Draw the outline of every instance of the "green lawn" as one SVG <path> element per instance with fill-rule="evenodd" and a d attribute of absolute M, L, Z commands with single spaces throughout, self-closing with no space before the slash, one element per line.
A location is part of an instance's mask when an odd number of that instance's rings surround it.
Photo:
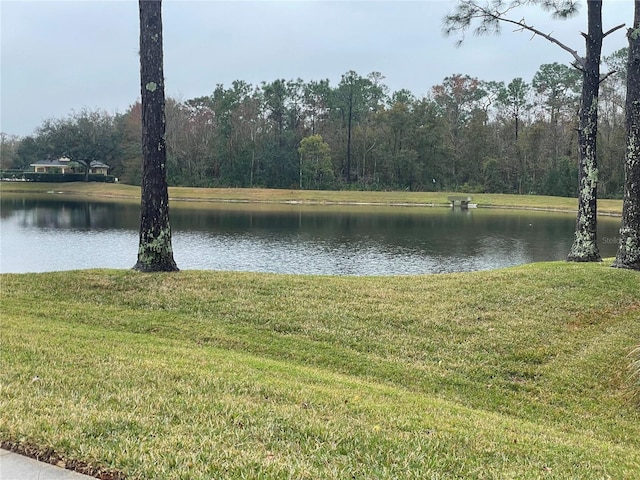
<path fill-rule="evenodd" d="M 628 355 L 640 341 L 640 274 L 608 267 L 610 261 L 601 264 L 545 263 L 487 272 L 397 277 L 334 277 L 186 271 L 169 274 L 144 274 L 132 271 L 100 270 L 0 276 L 1 300 L 0 437 L 6 444 L 61 456 L 66 462 L 81 461 L 96 469 L 121 473 L 132 479 L 282 478 L 337 479 L 425 478 L 442 479 L 635 479 L 640 475 L 640 406 L 633 400 Z"/>
<path fill-rule="evenodd" d="M 294 202 L 313 204 L 328 204 L 343 203 L 348 204 L 411 205 L 423 205 L 427 204 L 448 205 L 448 195 L 461 195 L 444 192 L 384 192 L 338 191 L 283 190 L 263 189 L 227 189 L 180 187 L 171 187 L 168 192 L 173 203 L 182 201 L 199 202 L 271 202 L 275 203 Z M 55 192 L 60 194 L 98 198 L 128 200 L 137 201 L 140 196 L 140 188 L 135 186 L 120 184 L 87 183 L 82 182 L 53 184 L 45 183 L 5 182 L 0 184 L 0 193 L 40 193 Z M 521 208 L 562 211 L 577 212 L 577 199 L 573 198 L 528 195 L 486 194 L 470 194 L 479 207 Z M 622 200 L 601 199 L 598 203 L 598 210 L 600 214 L 620 215 L 622 210 Z"/>

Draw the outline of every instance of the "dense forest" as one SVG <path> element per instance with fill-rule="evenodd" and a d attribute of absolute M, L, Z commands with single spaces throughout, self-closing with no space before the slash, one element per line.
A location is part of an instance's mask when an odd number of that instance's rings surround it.
<path fill-rule="evenodd" d="M 328 81 L 277 80 L 254 86 L 238 79 L 229 86 L 217 85 L 211 95 L 186 100 L 166 99 L 168 183 L 177 186 L 297 188 L 307 189 L 428 190 L 537 194 L 577 196 L 577 114 L 580 98 L 581 74 L 572 67 L 556 63 L 542 65 L 529 82 L 517 77 L 509 83 L 486 81 L 458 73 L 446 78 L 421 99 L 406 90 L 390 92 L 379 72 L 363 76 L 353 71 L 346 72 L 335 87 Z M 123 113 L 114 116 L 98 110 L 84 110 L 61 119 L 48 119 L 30 136 L 19 138 L 3 134 L 1 169 L 27 169 L 36 160 L 66 156 L 76 161 L 99 160 L 112 166 L 111 173 L 125 183 L 141 183 L 141 108 L 138 102 Z M 603 58 L 605 74 L 616 71 L 601 84 L 599 103 L 598 153 L 600 169 L 599 196 L 621 198 L 623 192 L 625 135 L 625 85 L 627 48 Z"/>

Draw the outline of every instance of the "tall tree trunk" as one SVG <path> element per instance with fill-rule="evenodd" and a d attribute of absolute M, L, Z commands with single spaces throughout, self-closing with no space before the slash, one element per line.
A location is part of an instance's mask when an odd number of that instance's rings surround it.
<path fill-rule="evenodd" d="M 140 239 L 137 262 L 133 269 L 145 272 L 177 271 L 178 269 L 173 257 L 169 219 L 169 208 L 166 166 L 165 125 L 165 105 L 163 67 L 161 0 L 139 0 L 140 26 L 140 53 L 142 116 L 142 149 L 143 157 L 141 203 Z"/>
<path fill-rule="evenodd" d="M 347 160 L 346 169 L 346 178 L 347 184 L 351 184 L 351 157 L 352 131 L 353 109 L 353 86 L 351 86 L 352 91 L 351 91 L 349 96 L 348 113 L 347 136 L 347 143 L 346 162 Z"/>
<path fill-rule="evenodd" d="M 625 179 L 622 221 L 620 231 L 619 244 L 614 267 L 640 270 L 640 0 L 636 0 L 633 26 L 627 33 L 629 44 L 627 67 L 626 122 Z"/>
<path fill-rule="evenodd" d="M 583 66 L 583 80 L 578 134 L 580 155 L 579 164 L 579 187 L 578 210 L 574 241 L 566 260 L 581 262 L 602 261 L 597 246 L 597 193 L 598 167 L 596 153 L 597 122 L 598 116 L 598 98 L 600 78 L 599 67 L 603 37 L 602 24 L 602 0 L 591 0 L 587 2 L 588 8 L 588 33 L 586 37 L 586 56 Z"/>

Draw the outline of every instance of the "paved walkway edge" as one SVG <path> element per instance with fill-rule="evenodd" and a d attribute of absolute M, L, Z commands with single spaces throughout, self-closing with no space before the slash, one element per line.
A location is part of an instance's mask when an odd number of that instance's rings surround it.
<path fill-rule="evenodd" d="M 5 480 L 80 480 L 95 479 L 92 477 L 68 470 L 21 455 L 0 448 L 0 479 Z"/>

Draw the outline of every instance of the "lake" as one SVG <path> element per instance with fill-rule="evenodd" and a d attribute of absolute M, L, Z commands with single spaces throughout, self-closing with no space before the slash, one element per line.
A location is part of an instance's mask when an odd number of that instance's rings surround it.
<path fill-rule="evenodd" d="M 399 275 L 486 270 L 534 262 L 565 259 L 572 243 L 576 215 L 567 214 L 494 209 L 459 209 L 427 207 L 332 206 L 173 202 L 171 209 L 174 255 L 179 268 L 186 269 L 334 275 Z M 4 195 L 0 202 L 0 273 L 18 273 L 97 268 L 130 268 L 136 263 L 139 221 L 138 203 L 111 201 L 74 201 L 53 195 L 34 197 Z M 599 217 L 599 234 L 602 257 L 615 256 L 620 218 Z"/>

